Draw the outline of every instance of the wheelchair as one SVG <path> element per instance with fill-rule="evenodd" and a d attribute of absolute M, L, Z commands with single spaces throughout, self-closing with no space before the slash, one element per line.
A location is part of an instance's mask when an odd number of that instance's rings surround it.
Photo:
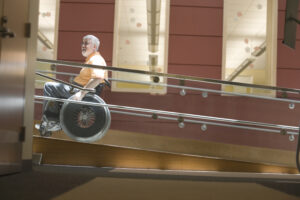
<path fill-rule="evenodd" d="M 110 126 L 111 121 L 111 117 L 109 109 L 107 106 L 96 106 L 86 105 L 70 102 L 66 102 L 62 103 L 58 103 L 59 109 L 59 113 L 55 113 L 54 115 L 58 114 L 59 118 L 60 126 L 64 133 L 74 140 L 76 141 L 89 143 L 94 142 L 101 139 L 105 135 L 108 130 Z M 106 104 L 104 100 L 99 96 L 101 92 L 106 85 L 110 86 L 108 82 L 104 85 L 100 84 L 95 89 L 96 93 L 90 93 L 86 94 L 82 101 L 90 102 L 95 103 L 102 104 Z M 44 127 L 39 129 L 41 137 L 42 136 L 48 137 L 52 135 L 52 132 L 48 130 Z M 54 118 L 52 113 L 46 113 L 48 119 L 45 120 L 51 121 Z M 50 100 L 47 105 L 51 103 Z M 68 99 L 72 99 L 72 95 L 71 97 Z"/>

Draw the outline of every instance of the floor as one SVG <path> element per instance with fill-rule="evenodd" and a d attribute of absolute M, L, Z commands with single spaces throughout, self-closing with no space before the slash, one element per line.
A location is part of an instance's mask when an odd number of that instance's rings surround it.
<path fill-rule="evenodd" d="M 164 199 L 209 199 L 241 199 L 245 200 L 250 199 L 266 199 L 279 200 L 300 199 L 300 175 L 276 174 L 239 173 L 217 172 L 189 171 L 177 171 L 134 169 L 99 168 L 91 167 L 62 166 L 46 165 L 35 165 L 32 171 L 2 176 L 0 176 L 0 199 L 20 200 L 51 199 L 57 200 L 96 199 L 153 199 L 157 200 Z"/>

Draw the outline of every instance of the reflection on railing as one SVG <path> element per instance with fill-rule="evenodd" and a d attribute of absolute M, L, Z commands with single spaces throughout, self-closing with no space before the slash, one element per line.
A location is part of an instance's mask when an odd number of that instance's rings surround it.
<path fill-rule="evenodd" d="M 258 57 L 263 54 L 266 50 L 266 42 L 263 42 L 255 51 L 250 54 L 254 57 L 248 58 L 247 58 L 236 68 L 235 69 L 226 79 L 226 81 L 232 81 L 241 73 L 252 63 L 256 60 L 256 57 Z"/>
<path fill-rule="evenodd" d="M 54 47 L 53 43 L 46 37 L 48 36 L 46 36 L 39 30 L 38 29 L 38 33 L 37 35 L 39 40 L 49 49 L 53 49 Z"/>

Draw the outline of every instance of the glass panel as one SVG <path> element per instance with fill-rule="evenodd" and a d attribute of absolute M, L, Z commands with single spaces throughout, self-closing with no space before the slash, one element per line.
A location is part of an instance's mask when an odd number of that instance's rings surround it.
<path fill-rule="evenodd" d="M 46 59 L 56 59 L 56 53 L 57 27 L 56 29 L 57 24 L 58 12 L 57 13 L 58 5 L 58 0 L 52 1 L 54 0 L 40 0 L 39 7 L 39 17 L 37 47 L 37 58 Z M 49 64 L 43 63 L 39 63 L 36 70 L 50 70 L 55 71 L 55 67 L 53 67 Z M 44 83 L 50 80 L 40 77 L 36 76 L 36 88 L 42 88 Z M 55 77 L 55 74 L 46 74 L 49 76 Z"/>
<path fill-rule="evenodd" d="M 267 16 L 268 0 L 247 0 L 243 1 L 235 0 L 224 0 L 224 27 L 223 34 L 224 32 L 223 54 L 224 58 L 223 67 L 223 80 L 256 84 L 269 85 L 271 81 L 268 75 L 269 67 L 275 67 L 268 65 L 267 54 Z M 269 92 L 263 90 L 253 89 L 247 89 L 241 90 L 239 87 L 225 86 L 222 88 L 227 91 L 247 93 L 264 94 Z"/>
<path fill-rule="evenodd" d="M 167 0 L 157 0 L 153 1 L 147 0 L 142 1 L 138 0 L 129 0 L 127 1 L 118 1 L 115 8 L 116 14 L 114 37 L 114 47 L 113 66 L 124 68 L 134 69 L 157 72 L 167 72 L 167 55 L 166 48 L 167 50 L 168 30 L 167 18 L 170 15 L 167 13 L 169 4 Z M 148 85 L 131 84 L 120 82 L 113 82 L 112 87 L 112 91 L 124 91 L 145 92 L 166 93 L 165 87 L 152 87 Z M 131 81 L 142 81 L 152 83 L 152 77 L 145 75 L 140 75 L 132 74 L 129 76 Z M 120 72 L 113 72 L 111 77 L 118 79 L 128 79 L 128 74 Z M 156 59 L 155 65 L 148 59 L 155 55 Z M 160 78 L 160 82 L 164 82 L 164 79 Z"/>

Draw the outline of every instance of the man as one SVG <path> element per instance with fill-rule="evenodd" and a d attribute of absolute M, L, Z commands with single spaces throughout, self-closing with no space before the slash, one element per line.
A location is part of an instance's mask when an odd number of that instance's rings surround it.
<path fill-rule="evenodd" d="M 43 113 L 42 120 L 41 124 L 37 124 L 36 127 L 40 131 L 41 135 L 45 135 L 51 134 L 52 131 L 57 131 L 61 129 L 59 122 L 60 103 L 51 101 L 44 101 L 43 108 Z M 82 68 L 79 75 L 74 79 L 74 84 L 80 86 L 84 88 L 95 88 L 98 95 L 101 91 L 104 84 L 106 78 L 107 80 L 107 72 L 101 69 L 87 68 Z M 44 96 L 69 99 L 73 94 L 73 99 L 80 101 L 88 92 L 77 89 L 67 85 L 61 83 L 51 82 L 47 82 L 44 86 Z M 100 45 L 100 42 L 98 38 L 92 35 L 84 36 L 81 48 L 82 54 L 86 59 L 85 64 L 90 64 L 95 65 L 106 66 L 106 62 L 100 54 L 98 50 Z"/>

